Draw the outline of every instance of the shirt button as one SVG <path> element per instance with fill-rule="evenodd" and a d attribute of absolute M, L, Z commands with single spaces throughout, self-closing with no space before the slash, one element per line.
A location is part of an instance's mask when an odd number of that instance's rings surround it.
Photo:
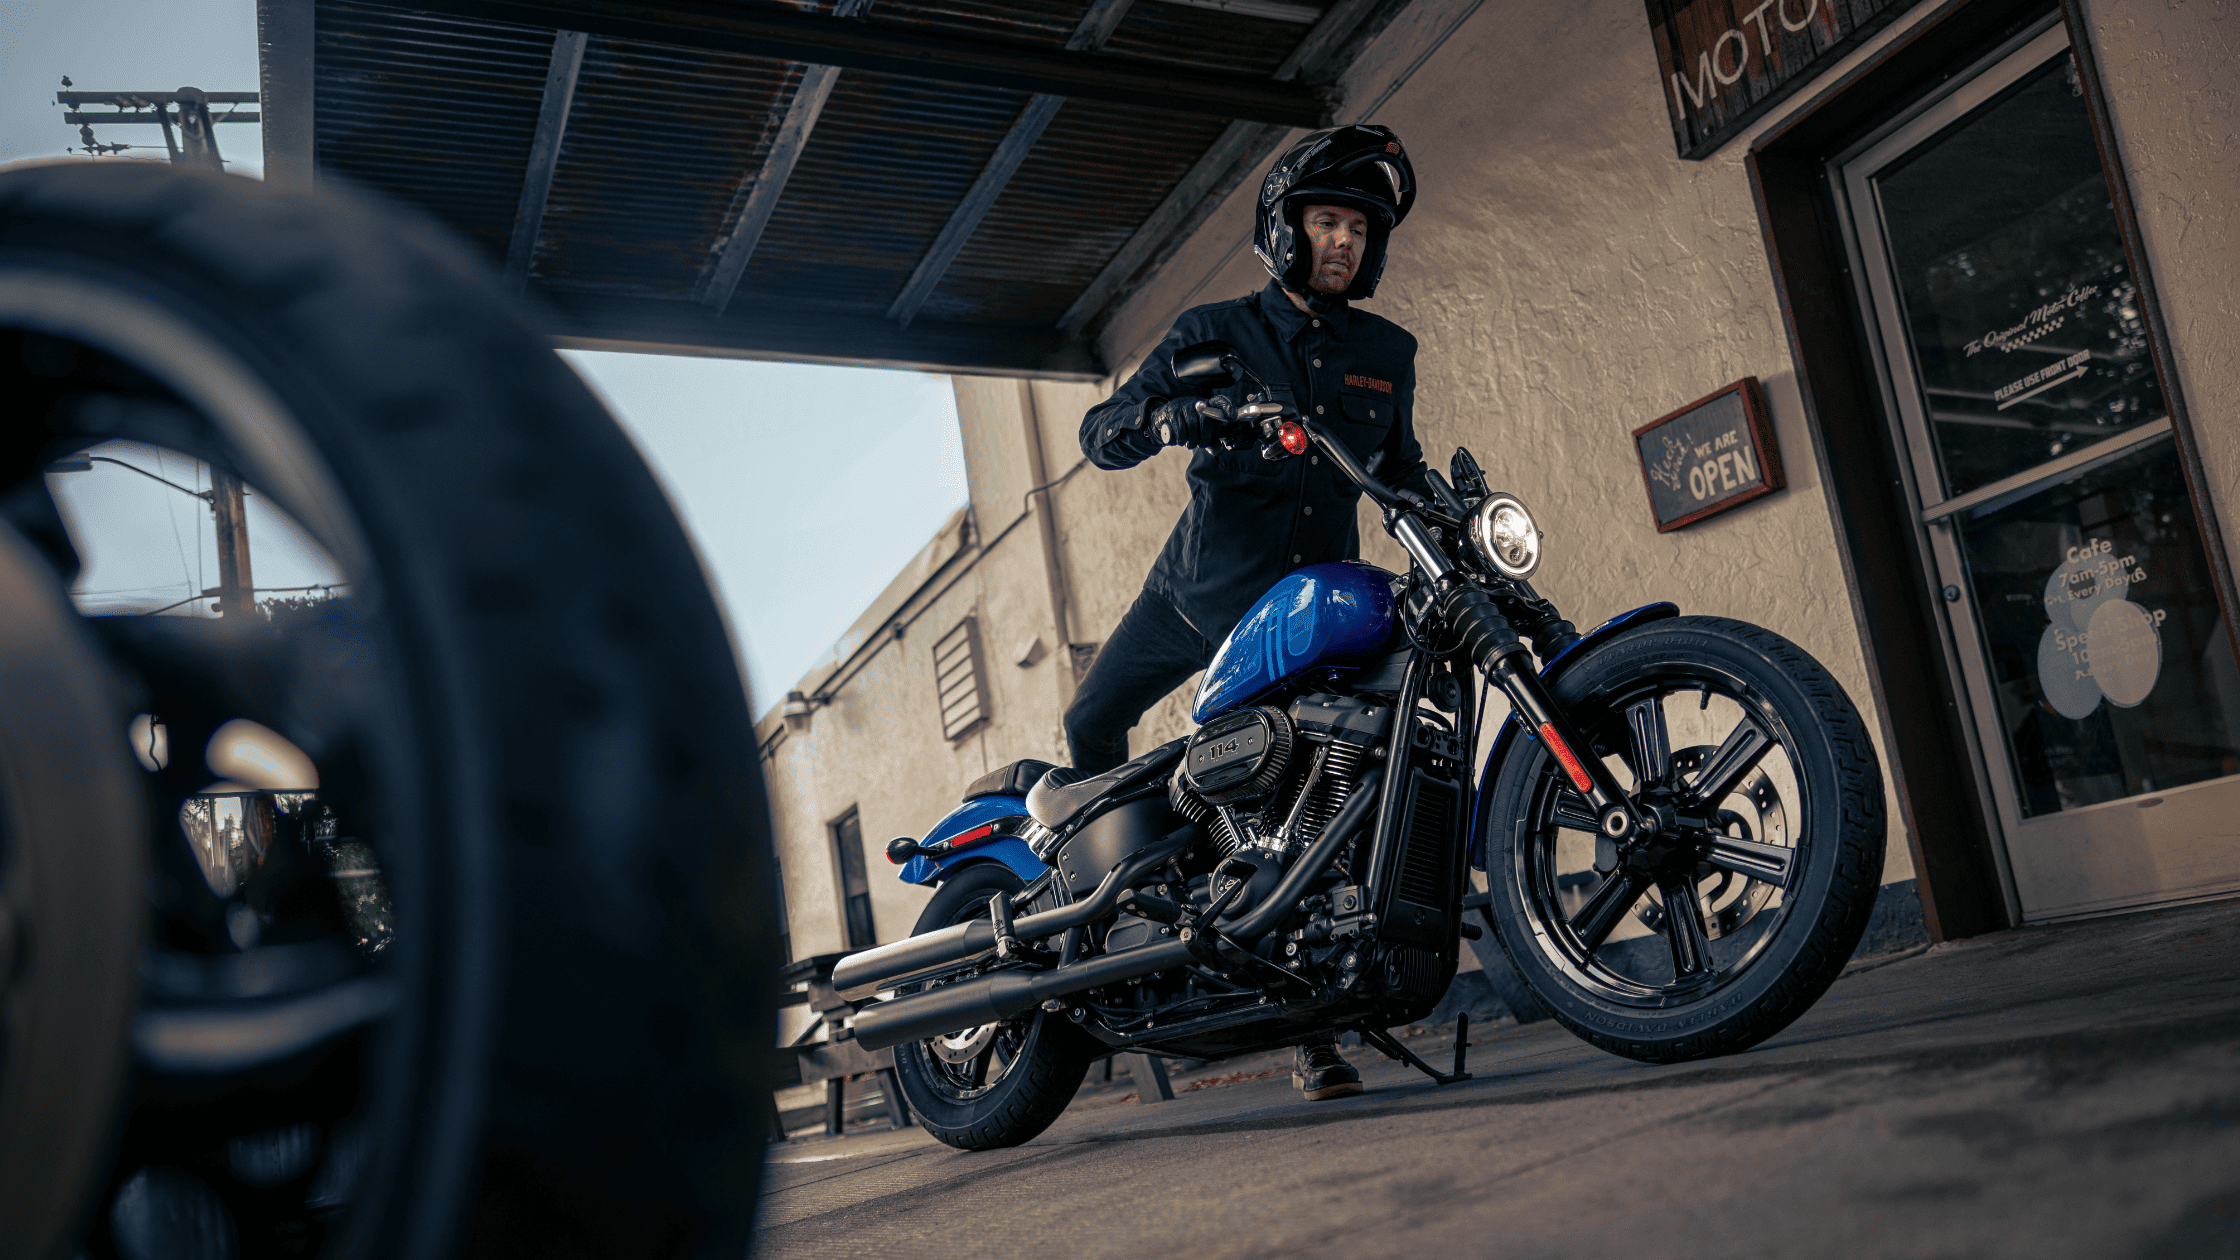
<path fill-rule="evenodd" d="M 1319 456 L 1310 456 L 1310 464 L 1315 465 L 1319 464 Z"/>
<path fill-rule="evenodd" d="M 1303 509 L 1303 514 L 1311 516 L 1313 512 L 1313 508 L 1310 506 L 1305 506 Z"/>
<path fill-rule="evenodd" d="M 1318 358 L 1313 360 L 1313 366 L 1318 368 L 1322 366 L 1322 361 Z"/>
<path fill-rule="evenodd" d="M 1302 556 L 1294 554 L 1293 563 L 1297 564 L 1302 562 Z"/>
<path fill-rule="evenodd" d="M 1319 320 L 1312 321 L 1312 326 L 1317 328 L 1321 327 L 1321 321 Z"/>
<path fill-rule="evenodd" d="M 1322 405 L 1317 405 L 1315 409 L 1317 415 L 1323 414 L 1325 409 Z"/>

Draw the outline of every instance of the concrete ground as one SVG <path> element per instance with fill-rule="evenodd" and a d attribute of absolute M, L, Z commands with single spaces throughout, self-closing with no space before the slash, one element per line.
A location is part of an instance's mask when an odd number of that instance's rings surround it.
<path fill-rule="evenodd" d="M 1273 1257 L 1277 1256 L 1742 1257 L 1771 1256 L 2240 1258 L 2240 903 L 2227 902 L 1948 943 L 1910 956 L 1856 963 L 1815 1008 L 1778 1037 L 1740 1056 L 1663 1068 L 1602 1055 L 1550 1022 L 1473 1029 L 1469 1082 L 1442 1088 L 1369 1050 L 1348 1051 L 1371 1088 L 1359 1098 L 1301 1103 L 1276 1055 L 1229 1061 L 1178 1076 L 1176 1101 L 1137 1106 L 1125 1085 L 1088 1090 L 1050 1131 L 1019 1149 L 973 1154 L 938 1145 L 918 1129 L 775 1147 L 762 1201 L 760 1260 L 839 1256 Z M 1450 1059 L 1451 1027 L 1409 1039 L 1434 1064 Z"/>

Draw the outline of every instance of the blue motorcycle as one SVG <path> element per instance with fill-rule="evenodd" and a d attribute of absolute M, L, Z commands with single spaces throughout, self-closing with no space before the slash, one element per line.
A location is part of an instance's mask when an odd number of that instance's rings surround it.
<path fill-rule="evenodd" d="M 1091 1059 L 1120 1050 L 1212 1059 L 1280 1047 L 1343 1029 L 1444 1083 L 1464 1078 L 1461 1045 L 1451 1074 L 1424 1064 L 1385 1032 L 1430 1013 L 1456 971 L 1461 941 L 1490 925 L 1520 978 L 1558 1021 L 1600 1049 L 1649 1062 L 1671 1062 L 1744 1050 L 1788 1026 L 1831 985 L 1863 933 L 1884 862 L 1882 774 L 1860 715 L 1824 667 L 1779 635 L 1747 623 L 1648 604 L 1581 635 L 1532 585 L 1543 537 L 1518 497 L 1491 489 L 1472 454 L 1459 449 L 1427 504 L 1381 484 L 1332 433 L 1297 412 L 1286 390 L 1251 377 L 1229 346 L 1209 341 L 1176 354 L 1176 377 L 1208 391 L 1249 383 L 1239 438 L 1276 460 L 1318 449 L 1382 509 L 1384 528 L 1411 557 L 1404 575 L 1354 561 L 1303 567 L 1273 585 L 1223 642 L 1194 699 L 1195 732 L 1099 775 L 1024 760 L 984 777 L 926 837 L 889 846 L 907 881 L 941 885 L 910 938 L 843 958 L 832 982 L 858 1006 L 854 1035 L 866 1049 L 893 1047 L 901 1086 L 925 1129 L 960 1149 L 1012 1146 L 1044 1130 L 1069 1103 Z M 1509 709 L 1474 775 L 1472 763 L 1494 689 Z"/>

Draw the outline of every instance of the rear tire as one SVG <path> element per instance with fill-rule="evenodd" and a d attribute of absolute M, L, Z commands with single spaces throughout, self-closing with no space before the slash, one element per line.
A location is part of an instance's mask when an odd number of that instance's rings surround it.
<path fill-rule="evenodd" d="M 905 1097 L 925 1130 L 948 1145 L 969 1151 L 1021 1145 L 1050 1127 L 1076 1094 L 1091 1062 L 1102 1050 L 1065 1017 L 1038 1009 L 1009 1021 L 894 1047 L 896 1069 Z M 997 890 L 1016 895 L 1025 886 L 1015 873 L 998 863 L 978 863 L 946 880 L 915 924 L 913 935 L 987 916 L 987 903 Z"/>

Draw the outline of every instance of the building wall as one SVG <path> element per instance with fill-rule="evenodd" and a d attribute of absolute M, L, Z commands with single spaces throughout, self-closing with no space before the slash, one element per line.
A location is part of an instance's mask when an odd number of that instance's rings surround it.
<path fill-rule="evenodd" d="M 1057 471 L 1045 477 L 1035 467 L 1027 434 L 1044 417 L 1029 401 L 1048 394 L 1050 408 L 1081 410 L 1080 387 L 961 377 L 956 386 L 971 503 L 873 605 L 825 662 L 800 681 L 798 691 L 822 698 L 806 732 L 788 732 L 776 704 L 760 723 L 794 957 L 839 951 L 845 943 L 832 824 L 852 807 L 859 811 L 870 874 L 875 929 L 881 942 L 907 936 L 931 891 L 901 882 L 882 852 L 895 835 L 921 836 L 956 803 L 965 784 L 994 768 L 1023 757 L 1065 761 L 1059 716 L 1072 686 L 1052 607 L 1039 507 L 1029 512 L 1021 503 L 1028 489 L 1068 468 L 1075 447 L 1069 429 L 1052 439 Z M 943 736 L 934 678 L 933 645 L 967 615 L 978 619 L 989 720 L 954 742 Z M 1107 565 L 1115 533 L 1091 513 L 1098 501 L 1090 495 L 1081 518 L 1084 563 Z"/>
<path fill-rule="evenodd" d="M 2085 16 L 2163 315 L 2171 335 L 2173 356 L 2226 546 L 2240 545 L 2240 384 L 2240 181 L 2240 5 L 2227 0 L 2086 0 Z"/>
<path fill-rule="evenodd" d="M 1672 600 L 1686 613 L 1735 617 L 1769 627 L 1798 642 L 1831 670 L 1882 738 L 1744 163 L 1748 135 L 1698 163 L 1675 157 L 1646 16 L 1637 0 L 1585 0 L 1565 5 L 1428 0 L 1355 67 L 1345 84 L 1347 102 L 1384 103 L 1358 120 L 1393 126 L 1407 144 L 1421 190 L 1370 308 L 1419 336 L 1416 432 L 1437 468 L 1458 444 L 1472 448 L 1493 481 L 1531 504 L 1549 537 L 1538 588 L 1583 627 L 1649 601 Z M 1656 533 L 1629 436 L 1633 429 L 1747 375 L 1764 382 L 1789 489 L 1673 534 Z M 1134 366 L 1182 309 L 1260 286 L 1267 276 L 1242 242 L 1249 230 L 1257 174 L 1104 330 L 1106 361 Z M 1893 793 L 1886 883 L 1911 877 L 1913 860 Z M 1405 561 L 1365 507 L 1360 525 L 1368 559 L 1393 567 Z M 1851 58 L 1893 38 L 1903 21 Z"/>
<path fill-rule="evenodd" d="M 1420 337 L 1416 429 L 1435 467 L 1460 443 L 1538 512 L 1548 533 L 1546 567 L 1535 583 L 1583 627 L 1651 600 L 1763 624 L 1797 641 L 1832 671 L 1883 739 L 1744 163 L 1751 140 L 1811 97 L 1810 86 L 1701 163 L 1675 158 L 1646 17 L 1639 1 L 1418 0 L 1358 61 L 1345 82 L 1346 119 L 1390 124 L 1406 139 L 1423 189 L 1372 308 Z M 1101 330 L 1100 352 L 1121 374 L 1098 385 L 959 378 L 956 385 L 978 537 L 918 594 L 889 592 L 907 628 L 848 680 L 807 737 L 788 738 L 770 761 L 797 956 L 839 948 L 839 917 L 827 824 L 851 803 L 861 808 L 868 851 L 895 834 L 921 834 L 969 778 L 1019 756 L 1065 761 L 1060 715 L 1073 687 L 1051 597 L 1053 561 L 1072 643 L 1101 644 L 1125 611 L 1186 500 L 1183 455 L 1169 451 L 1121 474 L 1080 466 L 1079 417 L 1148 353 L 1182 309 L 1256 289 L 1267 279 L 1246 245 L 1256 172 Z M 2240 16 L 2226 0 L 2086 0 L 2088 20 L 2224 534 L 2240 538 L 2240 428 L 2230 417 L 2240 389 L 2240 252 L 2230 208 L 2240 199 L 2240 130 L 2233 127 Z M 1746 375 L 1764 382 L 1789 488 L 1670 536 L 1654 531 L 1630 430 Z M 994 701 L 989 725 L 954 746 L 939 738 L 929 645 L 967 611 L 981 616 Z M 882 940 L 905 933 L 928 893 L 899 883 L 873 851 L 874 904 Z M 1186 731 L 1191 680 L 1148 715 L 1132 741 L 1138 751 Z M 1830 82 L 1936 8 L 1924 3 L 1820 76 Z M 1886 883 L 1912 876 L 1910 845 L 1894 800 Z M 1369 559 L 1396 568 L 1406 563 L 1366 510 L 1360 524 Z M 1063 478 L 1046 497 L 1052 547 L 1022 499 L 1033 485 Z M 1029 668 L 1014 663 L 1038 636 L 1049 655 Z"/>

